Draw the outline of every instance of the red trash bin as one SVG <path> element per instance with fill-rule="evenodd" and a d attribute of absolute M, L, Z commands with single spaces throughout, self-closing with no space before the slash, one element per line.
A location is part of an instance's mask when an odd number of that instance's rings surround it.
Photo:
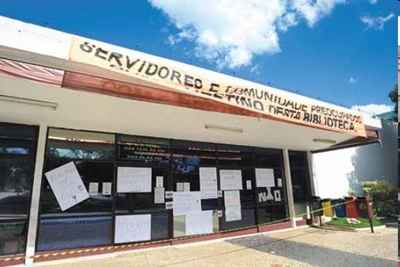
<path fill-rule="evenodd" d="M 354 197 L 347 197 L 345 198 L 346 204 L 346 213 L 348 218 L 358 218 L 359 216 L 359 214 L 357 206 L 357 199 Z"/>

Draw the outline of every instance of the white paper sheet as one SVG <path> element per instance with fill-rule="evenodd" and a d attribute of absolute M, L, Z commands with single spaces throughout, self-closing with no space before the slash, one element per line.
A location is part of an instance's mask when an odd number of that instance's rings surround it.
<path fill-rule="evenodd" d="M 174 192 L 173 197 L 173 214 L 174 216 L 183 215 L 188 214 L 186 213 L 201 211 L 201 196 L 200 192 Z"/>
<path fill-rule="evenodd" d="M 151 214 L 145 214 L 143 215 L 120 215 L 115 217 L 115 243 L 122 243 L 142 241 L 151 240 Z"/>
<path fill-rule="evenodd" d="M 252 190 L 252 181 L 251 180 L 247 180 L 246 183 L 246 189 L 248 190 Z"/>
<path fill-rule="evenodd" d="M 206 211 L 194 212 L 186 214 L 185 219 L 185 234 L 188 235 L 205 234 L 214 232 L 213 231 L 213 212 L 212 210 L 208 210 Z"/>
<path fill-rule="evenodd" d="M 73 206 L 89 198 L 89 195 L 83 182 L 73 162 L 68 163 L 50 171 L 45 173 L 45 175 L 53 192 L 62 211 L 64 211 Z"/>
<path fill-rule="evenodd" d="M 231 206 L 225 209 L 225 221 L 228 222 L 241 220 L 241 206 Z"/>
<path fill-rule="evenodd" d="M 236 190 L 237 191 L 224 191 L 224 203 L 225 207 L 236 206 L 241 206 L 240 197 L 240 191 Z"/>
<path fill-rule="evenodd" d="M 274 187 L 275 185 L 274 177 L 274 173 L 273 169 L 260 168 L 256 168 L 255 170 L 256 174 L 256 187 Z"/>
<path fill-rule="evenodd" d="M 241 170 L 220 170 L 220 176 L 221 190 L 241 190 L 243 189 L 242 180 L 242 174 Z"/>
<path fill-rule="evenodd" d="M 171 201 L 165 203 L 165 208 L 168 210 L 173 209 L 173 202 Z"/>
<path fill-rule="evenodd" d="M 201 195 L 202 199 L 214 199 L 218 197 L 217 194 L 217 189 L 218 191 L 217 184 L 217 169 L 213 167 L 201 167 L 200 169 L 199 167 L 200 187 Z"/>
<path fill-rule="evenodd" d="M 177 183 L 176 184 L 176 191 L 179 192 L 183 192 L 184 190 L 184 183 L 179 182 Z"/>
<path fill-rule="evenodd" d="M 163 183 L 164 177 L 162 176 L 156 176 L 156 187 L 164 187 L 164 181 Z"/>
<path fill-rule="evenodd" d="M 154 188 L 154 203 L 157 204 L 161 204 L 165 202 L 165 189 L 162 187 L 158 187 Z"/>
<path fill-rule="evenodd" d="M 89 194 L 92 195 L 97 195 L 99 192 L 99 183 L 95 182 L 90 182 L 89 185 Z"/>
<path fill-rule="evenodd" d="M 130 167 L 118 167 L 117 182 L 117 192 L 124 193 L 137 192 L 135 193 L 146 192 L 151 192 L 152 188 L 152 168 Z"/>
<path fill-rule="evenodd" d="M 183 182 L 183 191 L 186 192 L 190 192 L 190 183 L 189 182 L 185 182 L 184 184 Z"/>
<path fill-rule="evenodd" d="M 165 198 L 168 199 L 172 199 L 173 197 L 173 193 L 175 192 L 171 191 L 166 191 L 165 194 Z"/>
<path fill-rule="evenodd" d="M 281 202 L 281 195 L 280 190 L 275 190 L 274 193 L 274 200 L 277 202 Z"/>
<path fill-rule="evenodd" d="M 102 185 L 102 194 L 105 195 L 111 195 L 112 191 L 112 183 L 110 182 L 103 182 Z"/>

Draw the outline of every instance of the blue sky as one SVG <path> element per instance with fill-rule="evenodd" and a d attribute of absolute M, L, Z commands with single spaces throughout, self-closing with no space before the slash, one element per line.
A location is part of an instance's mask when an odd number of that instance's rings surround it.
<path fill-rule="evenodd" d="M 317 0 L 321 3 L 313 4 L 307 0 L 294 0 L 299 5 L 283 7 L 281 0 L 272 0 L 261 6 L 256 5 L 265 1 L 252 0 L 243 5 L 229 6 L 222 4 L 216 8 L 211 5 L 206 6 L 210 0 L 198 1 L 173 0 L 169 1 L 156 0 L 99 2 L 70 0 L 64 1 L 2 0 L 0 7 L 0 15 L 6 16 L 76 34 L 81 35 L 206 68 L 296 92 L 311 97 L 347 106 L 375 104 L 391 105 L 387 96 L 396 81 L 397 31 L 397 14 L 399 14 L 399 5 L 398 1 L 378 0 Z M 256 4 L 247 6 L 249 2 Z"/>

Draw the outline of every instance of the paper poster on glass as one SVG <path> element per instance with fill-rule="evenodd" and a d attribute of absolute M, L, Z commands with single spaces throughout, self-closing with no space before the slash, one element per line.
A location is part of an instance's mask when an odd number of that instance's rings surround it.
<path fill-rule="evenodd" d="M 144 214 L 142 215 L 119 215 L 115 217 L 115 243 L 122 243 L 144 241 L 151 240 L 151 214 Z"/>
<path fill-rule="evenodd" d="M 155 187 L 154 190 L 154 203 L 157 204 L 163 204 L 165 201 L 165 189 L 162 187 Z"/>
<path fill-rule="evenodd" d="M 275 185 L 274 175 L 274 171 L 273 169 L 261 168 L 257 168 L 255 169 L 256 177 L 256 187 L 274 187 Z"/>
<path fill-rule="evenodd" d="M 213 212 L 212 210 L 209 210 L 205 211 L 193 212 L 186 214 L 185 219 L 185 234 L 188 235 L 205 234 L 214 232 L 213 231 Z"/>
<path fill-rule="evenodd" d="M 162 176 L 156 176 L 156 187 L 164 187 L 164 177 Z"/>
<path fill-rule="evenodd" d="M 112 191 L 112 183 L 110 182 L 103 182 L 102 185 L 102 194 L 105 195 L 111 195 Z"/>
<path fill-rule="evenodd" d="M 213 199 L 218 198 L 217 191 L 218 191 L 217 180 L 217 169 L 214 167 L 200 167 L 199 170 L 200 184 L 201 198 L 204 199 Z"/>
<path fill-rule="evenodd" d="M 233 191 L 224 191 L 224 203 L 225 207 L 236 206 L 241 206 L 240 197 L 240 191 L 236 190 L 231 190 Z"/>
<path fill-rule="evenodd" d="M 274 201 L 279 202 L 281 202 L 281 191 L 279 190 L 274 190 Z"/>
<path fill-rule="evenodd" d="M 48 182 L 51 188 L 62 211 L 64 211 L 77 204 L 89 198 L 89 194 L 73 162 L 68 163 L 50 171 L 45 173 Z"/>
<path fill-rule="evenodd" d="M 188 213 L 201 211 L 201 194 L 198 190 L 197 192 L 174 192 L 173 195 L 173 216 L 175 216 L 184 215 Z"/>
<path fill-rule="evenodd" d="M 90 182 L 89 185 L 89 194 L 92 195 L 97 195 L 99 192 L 99 183 L 95 182 Z"/>
<path fill-rule="evenodd" d="M 118 167 L 117 178 L 117 192 L 122 193 L 146 193 L 151 192 L 152 188 L 152 168 L 132 167 Z"/>
<path fill-rule="evenodd" d="M 224 170 L 220 170 L 220 176 L 221 190 L 241 190 L 243 189 L 242 178 L 242 171 L 240 170 L 230 170 L 222 169 Z"/>
<path fill-rule="evenodd" d="M 225 208 L 225 221 L 228 222 L 234 221 L 238 221 L 242 219 L 241 214 L 241 206 L 231 206 L 227 208 Z"/>

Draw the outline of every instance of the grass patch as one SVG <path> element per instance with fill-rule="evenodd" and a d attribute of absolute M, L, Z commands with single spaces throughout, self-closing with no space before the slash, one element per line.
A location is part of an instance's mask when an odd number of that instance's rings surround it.
<path fill-rule="evenodd" d="M 360 228 L 365 228 L 370 227 L 369 220 L 365 218 L 356 218 L 361 222 L 358 224 L 349 224 L 346 219 L 348 218 L 334 218 L 329 222 L 327 222 L 328 225 L 332 225 L 341 227 Z M 375 218 L 373 220 L 373 225 L 376 226 L 380 226 L 384 224 L 379 220 Z"/>

